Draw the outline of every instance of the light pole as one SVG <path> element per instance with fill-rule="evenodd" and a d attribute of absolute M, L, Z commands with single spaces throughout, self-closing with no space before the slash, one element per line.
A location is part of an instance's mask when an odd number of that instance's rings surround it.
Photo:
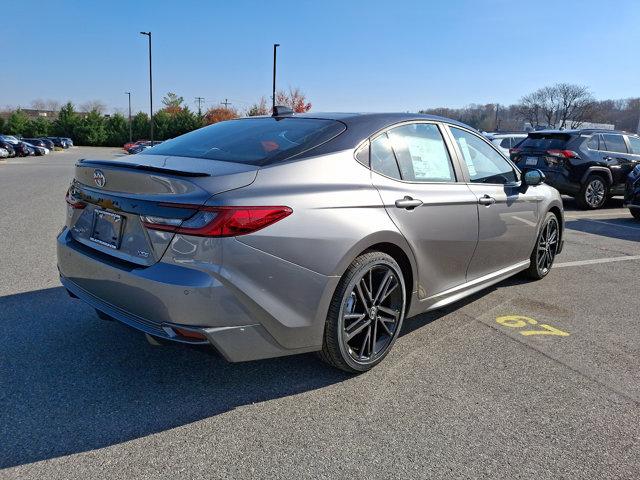
<path fill-rule="evenodd" d="M 132 142 L 132 133 L 131 112 L 131 92 L 126 92 L 124 93 L 128 95 L 128 113 L 129 133 L 129 142 Z"/>
<path fill-rule="evenodd" d="M 275 114 L 275 101 L 276 101 L 275 97 L 276 91 L 276 67 L 277 51 L 277 47 L 281 46 L 279 44 L 274 44 L 273 47 L 273 76 L 272 99 L 272 114 Z"/>
<path fill-rule="evenodd" d="M 148 37 L 149 61 L 149 71 L 150 93 L 150 137 L 151 145 L 153 145 L 154 135 L 153 109 L 152 90 L 152 40 L 151 42 L 152 32 L 150 31 L 148 32 L 141 32 L 139 33 Z"/>

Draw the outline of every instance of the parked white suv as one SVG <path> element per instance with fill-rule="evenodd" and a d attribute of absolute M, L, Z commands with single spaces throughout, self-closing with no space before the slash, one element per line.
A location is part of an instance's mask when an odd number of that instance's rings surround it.
<path fill-rule="evenodd" d="M 487 136 L 493 144 L 497 147 L 509 158 L 509 149 L 514 147 L 527 137 L 527 133 L 488 133 Z"/>

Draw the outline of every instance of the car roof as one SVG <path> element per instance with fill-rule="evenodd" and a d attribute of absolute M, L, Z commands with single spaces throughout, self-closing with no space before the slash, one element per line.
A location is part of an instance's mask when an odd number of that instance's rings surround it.
<path fill-rule="evenodd" d="M 373 126 L 381 125 L 380 129 L 392 124 L 408 121 L 417 120 L 415 121 L 426 120 L 444 122 L 461 126 L 467 128 L 471 127 L 455 120 L 435 115 L 414 113 L 390 112 L 386 113 L 352 112 L 321 112 L 317 113 L 311 113 L 295 114 L 295 117 L 307 118 L 331 119 L 341 121 L 348 126 L 365 125 Z"/>
<path fill-rule="evenodd" d="M 346 127 L 345 131 L 333 139 L 313 149 L 309 154 L 316 155 L 326 154 L 357 147 L 363 141 L 378 132 L 399 123 L 414 121 L 434 121 L 446 123 L 472 130 L 481 135 L 479 131 L 467 125 L 452 119 L 434 115 L 411 113 L 369 113 L 316 112 L 312 113 L 295 114 L 292 118 L 305 118 L 334 120 L 343 123 Z"/>

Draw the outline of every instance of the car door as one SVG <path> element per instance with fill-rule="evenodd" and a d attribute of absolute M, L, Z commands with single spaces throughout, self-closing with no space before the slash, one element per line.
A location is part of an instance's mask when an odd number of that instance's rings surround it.
<path fill-rule="evenodd" d="M 604 142 L 604 147 L 601 142 L 599 155 L 600 154 L 603 161 L 610 170 L 612 175 L 613 183 L 611 187 L 611 193 L 622 193 L 627 176 L 634 167 L 634 155 L 630 154 L 623 134 L 612 134 L 602 133 L 601 138 Z"/>
<path fill-rule="evenodd" d="M 456 151 L 464 167 L 468 187 L 474 194 L 478 203 L 479 234 L 477 247 L 467 272 L 467 280 L 470 281 L 529 260 L 536 239 L 540 213 L 537 207 L 543 198 L 538 187 L 528 187 L 525 192 L 521 187 L 519 171 L 491 145 L 480 136 L 466 129 L 450 125 L 449 130 L 455 145 Z"/>
<path fill-rule="evenodd" d="M 476 246 L 478 233 L 477 199 L 461 179 L 460 167 L 456 165 L 442 134 L 441 126 L 432 122 L 414 122 L 397 126 L 372 138 L 370 145 L 370 162 L 373 184 L 378 190 L 388 214 L 405 237 L 412 248 L 418 267 L 418 296 L 423 299 L 464 283 L 466 271 Z"/>
<path fill-rule="evenodd" d="M 629 152 L 628 156 L 630 163 L 624 173 L 625 179 L 628 175 L 635 167 L 636 165 L 640 164 L 640 137 L 633 135 L 625 135 Z"/>

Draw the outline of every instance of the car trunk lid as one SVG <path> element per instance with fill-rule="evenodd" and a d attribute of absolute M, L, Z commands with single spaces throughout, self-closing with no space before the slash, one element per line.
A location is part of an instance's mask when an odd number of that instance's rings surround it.
<path fill-rule="evenodd" d="M 151 230 L 142 225 L 141 216 L 187 219 L 213 195 L 249 185 L 255 180 L 258 166 L 205 159 L 151 155 L 135 155 L 124 159 L 108 160 L 81 160 L 76 165 L 75 176 L 69 191 L 67 224 L 73 238 L 84 245 L 120 260 L 143 266 L 149 266 L 159 261 L 174 236 L 174 232 Z M 193 209 L 187 208 L 176 209 L 166 205 L 175 203 L 193 205 Z"/>

